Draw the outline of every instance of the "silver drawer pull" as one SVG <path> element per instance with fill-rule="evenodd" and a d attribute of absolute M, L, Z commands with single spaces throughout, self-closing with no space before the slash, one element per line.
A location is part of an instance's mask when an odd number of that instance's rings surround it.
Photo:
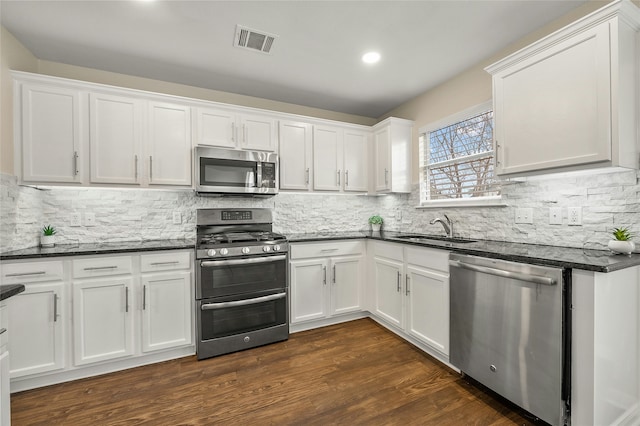
<path fill-rule="evenodd" d="M 5 334 L 3 333 L 7 332 L 7 329 L 6 328 L 2 328 L 1 330 L 0 328 L 0 335 Z"/>
<path fill-rule="evenodd" d="M 154 262 L 149 264 L 152 266 L 158 266 L 169 265 L 178 264 L 181 262 L 177 261 L 167 261 L 165 262 Z"/>
<path fill-rule="evenodd" d="M 116 269 L 119 267 L 117 266 L 103 266 L 101 267 L 87 267 L 83 269 L 86 271 L 94 271 L 112 269 Z"/>
<path fill-rule="evenodd" d="M 319 250 L 322 252 L 331 252 L 339 250 L 338 248 L 331 248 L 329 249 L 325 249 Z"/>
<path fill-rule="evenodd" d="M 46 271 L 39 271 L 35 272 L 17 273 L 7 274 L 6 277 L 18 277 L 29 276 L 42 275 L 46 274 Z"/>
<path fill-rule="evenodd" d="M 201 311 L 208 310 L 213 310 L 227 308 L 231 307 L 244 306 L 248 305 L 261 303 L 284 298 L 287 296 L 285 292 L 271 295 L 259 297 L 251 299 L 235 301 L 203 304 L 201 307 Z"/>

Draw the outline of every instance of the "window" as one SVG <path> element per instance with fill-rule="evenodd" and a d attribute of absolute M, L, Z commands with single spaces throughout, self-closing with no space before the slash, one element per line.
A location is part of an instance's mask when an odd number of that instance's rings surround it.
<path fill-rule="evenodd" d="M 421 173 L 420 185 L 421 193 L 420 200 L 422 205 L 432 204 L 465 205 L 494 204 L 500 200 L 500 189 L 494 177 L 493 124 L 492 104 L 488 102 L 421 129 L 420 143 Z"/>

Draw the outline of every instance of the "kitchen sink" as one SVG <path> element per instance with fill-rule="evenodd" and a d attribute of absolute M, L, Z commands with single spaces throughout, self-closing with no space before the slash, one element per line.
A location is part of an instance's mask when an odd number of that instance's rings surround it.
<path fill-rule="evenodd" d="M 455 243 L 467 243 L 476 242 L 477 240 L 468 239 L 460 238 L 451 238 L 444 236 L 421 235 L 417 234 L 406 234 L 393 237 L 392 238 L 415 242 L 423 242 L 427 243 L 434 240 L 439 241 Z"/>

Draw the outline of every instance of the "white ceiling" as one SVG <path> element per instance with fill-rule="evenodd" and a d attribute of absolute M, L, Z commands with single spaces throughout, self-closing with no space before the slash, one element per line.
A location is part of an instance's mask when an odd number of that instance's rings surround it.
<path fill-rule="evenodd" d="M 441 1 L 186 1 L 26 1 L 0 0 L 1 24 L 40 59 L 190 85 L 376 118 L 488 57 L 525 35 L 584 3 L 584 0 L 485 1 L 475 0 Z M 278 35 L 270 55 L 232 47 L 236 24 Z M 360 57 L 370 49 L 379 50 L 383 59 L 375 66 L 362 64 Z"/>

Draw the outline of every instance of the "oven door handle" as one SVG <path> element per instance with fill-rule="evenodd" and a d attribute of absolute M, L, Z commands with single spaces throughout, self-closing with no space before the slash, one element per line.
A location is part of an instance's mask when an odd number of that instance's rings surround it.
<path fill-rule="evenodd" d="M 220 266 L 241 265 L 250 264 L 265 263 L 269 263 L 284 260 L 286 260 L 286 255 L 278 255 L 276 256 L 271 256 L 251 258 L 241 259 L 224 260 L 206 261 L 201 261 L 201 267 L 213 267 Z"/>
<path fill-rule="evenodd" d="M 286 292 L 282 292 L 284 293 L 279 293 L 250 299 L 235 301 L 203 304 L 201 307 L 201 310 L 213 310 L 241 306 L 251 305 L 284 298 L 286 297 Z"/>

